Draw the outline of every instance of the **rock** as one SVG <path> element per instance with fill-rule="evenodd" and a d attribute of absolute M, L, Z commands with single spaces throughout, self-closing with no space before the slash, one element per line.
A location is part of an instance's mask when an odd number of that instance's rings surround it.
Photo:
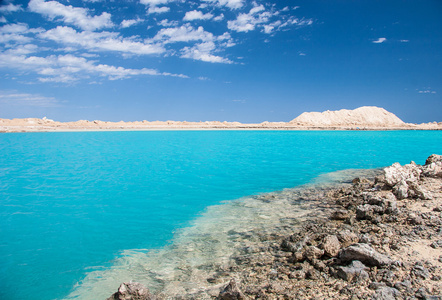
<path fill-rule="evenodd" d="M 350 282 L 354 281 L 356 282 L 363 281 L 367 281 L 369 278 L 369 274 L 365 271 L 369 269 L 364 265 L 364 264 L 357 260 L 354 260 L 351 264 L 345 267 L 346 266 L 338 266 L 336 269 L 336 274 L 338 277 Z"/>
<path fill-rule="evenodd" d="M 309 246 L 305 248 L 305 250 L 304 255 L 307 260 L 312 261 L 319 258 L 324 255 L 324 250 L 322 250 L 318 248 L 315 246 Z"/>
<path fill-rule="evenodd" d="M 440 248 L 442 248 L 442 240 L 436 240 L 438 241 L 434 241 L 430 246 L 435 249 Z"/>
<path fill-rule="evenodd" d="M 341 243 L 341 246 L 345 248 L 351 245 L 359 242 L 359 239 L 357 235 L 349 230 L 343 230 L 338 233 L 338 239 Z"/>
<path fill-rule="evenodd" d="M 393 165 L 388 167 L 384 169 L 385 180 L 388 185 L 392 187 L 398 183 L 402 181 L 407 182 L 416 182 L 420 179 L 420 175 L 423 171 L 414 162 L 410 162 L 412 163 L 402 166 L 398 163 L 394 163 Z"/>
<path fill-rule="evenodd" d="M 424 176 L 431 177 L 437 177 L 441 178 L 442 176 L 442 162 L 433 162 L 432 164 L 426 165 L 422 167 L 423 173 Z"/>
<path fill-rule="evenodd" d="M 313 268 L 310 268 L 305 274 L 307 279 L 314 280 L 318 280 L 321 276 L 320 272 L 317 270 Z"/>
<path fill-rule="evenodd" d="M 433 163 L 442 162 L 442 155 L 433 154 L 429 156 L 426 160 L 425 165 L 429 165 Z"/>
<path fill-rule="evenodd" d="M 371 299 L 374 300 L 395 300 L 396 298 L 401 296 L 401 294 L 397 289 L 389 287 L 384 286 L 376 290 L 375 294 L 373 295 Z"/>
<path fill-rule="evenodd" d="M 332 213 L 331 218 L 333 220 L 346 220 L 350 215 L 348 210 L 342 209 L 338 209 Z"/>
<path fill-rule="evenodd" d="M 423 224 L 423 219 L 419 216 L 413 213 L 409 213 L 407 220 L 408 223 L 412 225 L 419 225 Z"/>
<path fill-rule="evenodd" d="M 361 205 L 357 206 L 356 211 L 356 218 L 359 220 L 366 220 L 364 219 L 371 220 L 373 217 L 374 213 L 373 206 L 369 204 L 363 204 L 365 205 Z"/>
<path fill-rule="evenodd" d="M 398 199 L 400 200 L 408 198 L 408 192 L 409 188 L 405 180 L 402 180 L 397 183 L 397 184 L 393 186 L 393 192 L 397 198 Z"/>
<path fill-rule="evenodd" d="M 412 274 L 416 277 L 424 279 L 428 279 L 430 276 L 430 274 L 426 268 L 421 265 L 417 263 L 413 268 L 411 271 L 411 275 Z"/>
<path fill-rule="evenodd" d="M 412 286 L 411 282 L 409 280 L 405 280 L 401 282 L 398 282 L 393 286 L 397 289 L 401 291 L 405 291 L 410 289 Z"/>
<path fill-rule="evenodd" d="M 106 300 L 152 300 L 157 299 L 152 295 L 151 295 L 149 291 L 146 287 L 139 283 L 135 282 L 131 282 L 127 283 L 122 283 L 119 288 L 118 291 Z"/>
<path fill-rule="evenodd" d="M 223 300 L 231 300 L 242 299 L 246 299 L 245 297 L 237 285 L 235 279 L 231 279 L 229 283 L 220 293 L 218 297 L 218 299 Z"/>
<path fill-rule="evenodd" d="M 369 266 L 376 266 L 378 267 L 388 265 L 392 263 L 391 259 L 385 255 L 381 254 L 367 244 L 358 243 L 340 250 L 339 255 L 339 259 L 344 262 L 349 262 L 354 260 L 358 260 L 365 264 Z"/>
<path fill-rule="evenodd" d="M 409 191 L 410 189 L 413 191 L 414 197 L 419 199 L 426 200 L 431 200 L 432 198 L 428 191 L 425 191 L 419 184 L 415 183 L 410 183 L 409 187 Z"/>
<path fill-rule="evenodd" d="M 337 255 L 341 247 L 341 245 L 336 235 L 329 235 L 325 237 L 322 244 L 322 248 L 327 256 L 332 257 L 338 256 Z"/>

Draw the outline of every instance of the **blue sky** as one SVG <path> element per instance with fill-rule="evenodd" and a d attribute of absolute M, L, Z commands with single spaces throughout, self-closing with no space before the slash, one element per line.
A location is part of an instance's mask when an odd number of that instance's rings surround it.
<path fill-rule="evenodd" d="M 408 122 L 442 121 L 442 1 L 309 0 L 289 1 L 203 0 L 199 1 L 167 0 L 60 0 L 56 1 L 33 0 L 29 1 L 0 1 L 0 118 L 47 117 L 62 122 L 82 119 L 114 121 L 157 120 L 204 121 L 209 120 L 250 122 L 289 121 L 305 111 L 352 109 L 365 105 L 381 106 Z"/>

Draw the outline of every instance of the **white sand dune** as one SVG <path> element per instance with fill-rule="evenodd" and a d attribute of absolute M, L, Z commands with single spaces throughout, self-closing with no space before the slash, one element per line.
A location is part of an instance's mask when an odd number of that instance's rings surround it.
<path fill-rule="evenodd" d="M 336 111 L 326 111 L 321 113 L 317 112 L 305 112 L 290 122 L 298 125 L 311 126 L 347 126 L 351 125 L 372 126 L 402 126 L 406 124 L 394 114 L 382 108 L 371 106 L 366 106 L 351 110 L 344 109 Z"/>

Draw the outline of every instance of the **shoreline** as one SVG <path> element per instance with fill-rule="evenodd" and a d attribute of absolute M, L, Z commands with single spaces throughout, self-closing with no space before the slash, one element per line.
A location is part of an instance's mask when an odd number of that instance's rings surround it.
<path fill-rule="evenodd" d="M 442 123 L 437 122 L 418 124 L 403 123 L 402 125 L 382 124 L 345 123 L 325 125 L 323 124 L 306 124 L 298 122 L 271 122 L 253 123 L 245 124 L 237 122 L 226 122 L 214 121 L 198 122 L 176 121 L 151 121 L 120 122 L 90 121 L 82 120 L 74 122 L 58 122 L 47 119 L 28 118 L 26 119 L 0 119 L 0 133 L 17 132 L 65 132 L 88 131 L 154 131 L 185 130 L 268 130 L 293 131 L 311 130 L 314 131 L 338 130 L 347 131 L 380 131 L 403 130 L 442 130 Z"/>
<path fill-rule="evenodd" d="M 162 127 L 147 127 L 139 128 L 135 127 L 113 128 L 72 128 L 68 127 L 62 128 L 59 127 L 55 128 L 44 128 L 46 127 L 30 128 L 23 127 L 17 128 L 13 128 L 4 126 L 0 128 L 0 133 L 21 133 L 44 132 L 128 132 L 151 131 L 442 131 L 442 126 L 434 127 L 416 127 L 412 128 L 406 127 L 374 127 L 366 128 L 338 127 L 335 126 L 331 127 L 264 127 L 244 127 L 240 126 L 236 127 Z"/>
<path fill-rule="evenodd" d="M 226 263 L 209 265 L 206 274 L 194 269 L 184 270 L 185 278 L 178 276 L 174 284 L 163 286 L 153 294 L 145 287 L 137 283 L 126 283 L 121 285 L 118 292 L 109 298 L 127 297 L 132 291 L 143 297 L 126 299 L 168 299 L 172 298 L 187 299 L 312 299 L 319 297 L 323 299 L 348 299 L 352 298 L 393 299 L 441 299 L 442 293 L 442 186 L 442 156 L 432 155 L 423 167 L 413 163 L 403 166 L 396 164 L 384 169 L 384 174 L 372 180 L 357 178 L 349 185 L 301 193 L 299 198 L 317 200 L 305 205 L 316 208 L 297 226 L 287 224 L 241 232 L 241 228 L 231 237 L 239 241 Z M 265 205 L 272 205 L 273 195 L 256 196 Z M 188 284 L 181 282 L 189 279 Z"/>

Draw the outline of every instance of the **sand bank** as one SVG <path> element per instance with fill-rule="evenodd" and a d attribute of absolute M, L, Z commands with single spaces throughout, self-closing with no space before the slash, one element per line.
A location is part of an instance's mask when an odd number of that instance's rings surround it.
<path fill-rule="evenodd" d="M 322 113 L 316 112 L 304 113 L 290 122 L 274 122 L 250 123 L 246 124 L 238 122 L 216 121 L 195 122 L 179 121 L 157 121 L 111 122 L 97 120 L 91 121 L 85 120 L 81 120 L 74 122 L 59 122 L 45 118 L 7 119 L 0 119 L 0 132 L 40 132 L 63 131 L 125 131 L 148 130 L 442 130 L 442 122 L 437 122 L 418 124 L 405 123 L 392 113 L 388 112 L 384 109 L 376 107 L 361 107 L 354 110 L 327 111 Z"/>

